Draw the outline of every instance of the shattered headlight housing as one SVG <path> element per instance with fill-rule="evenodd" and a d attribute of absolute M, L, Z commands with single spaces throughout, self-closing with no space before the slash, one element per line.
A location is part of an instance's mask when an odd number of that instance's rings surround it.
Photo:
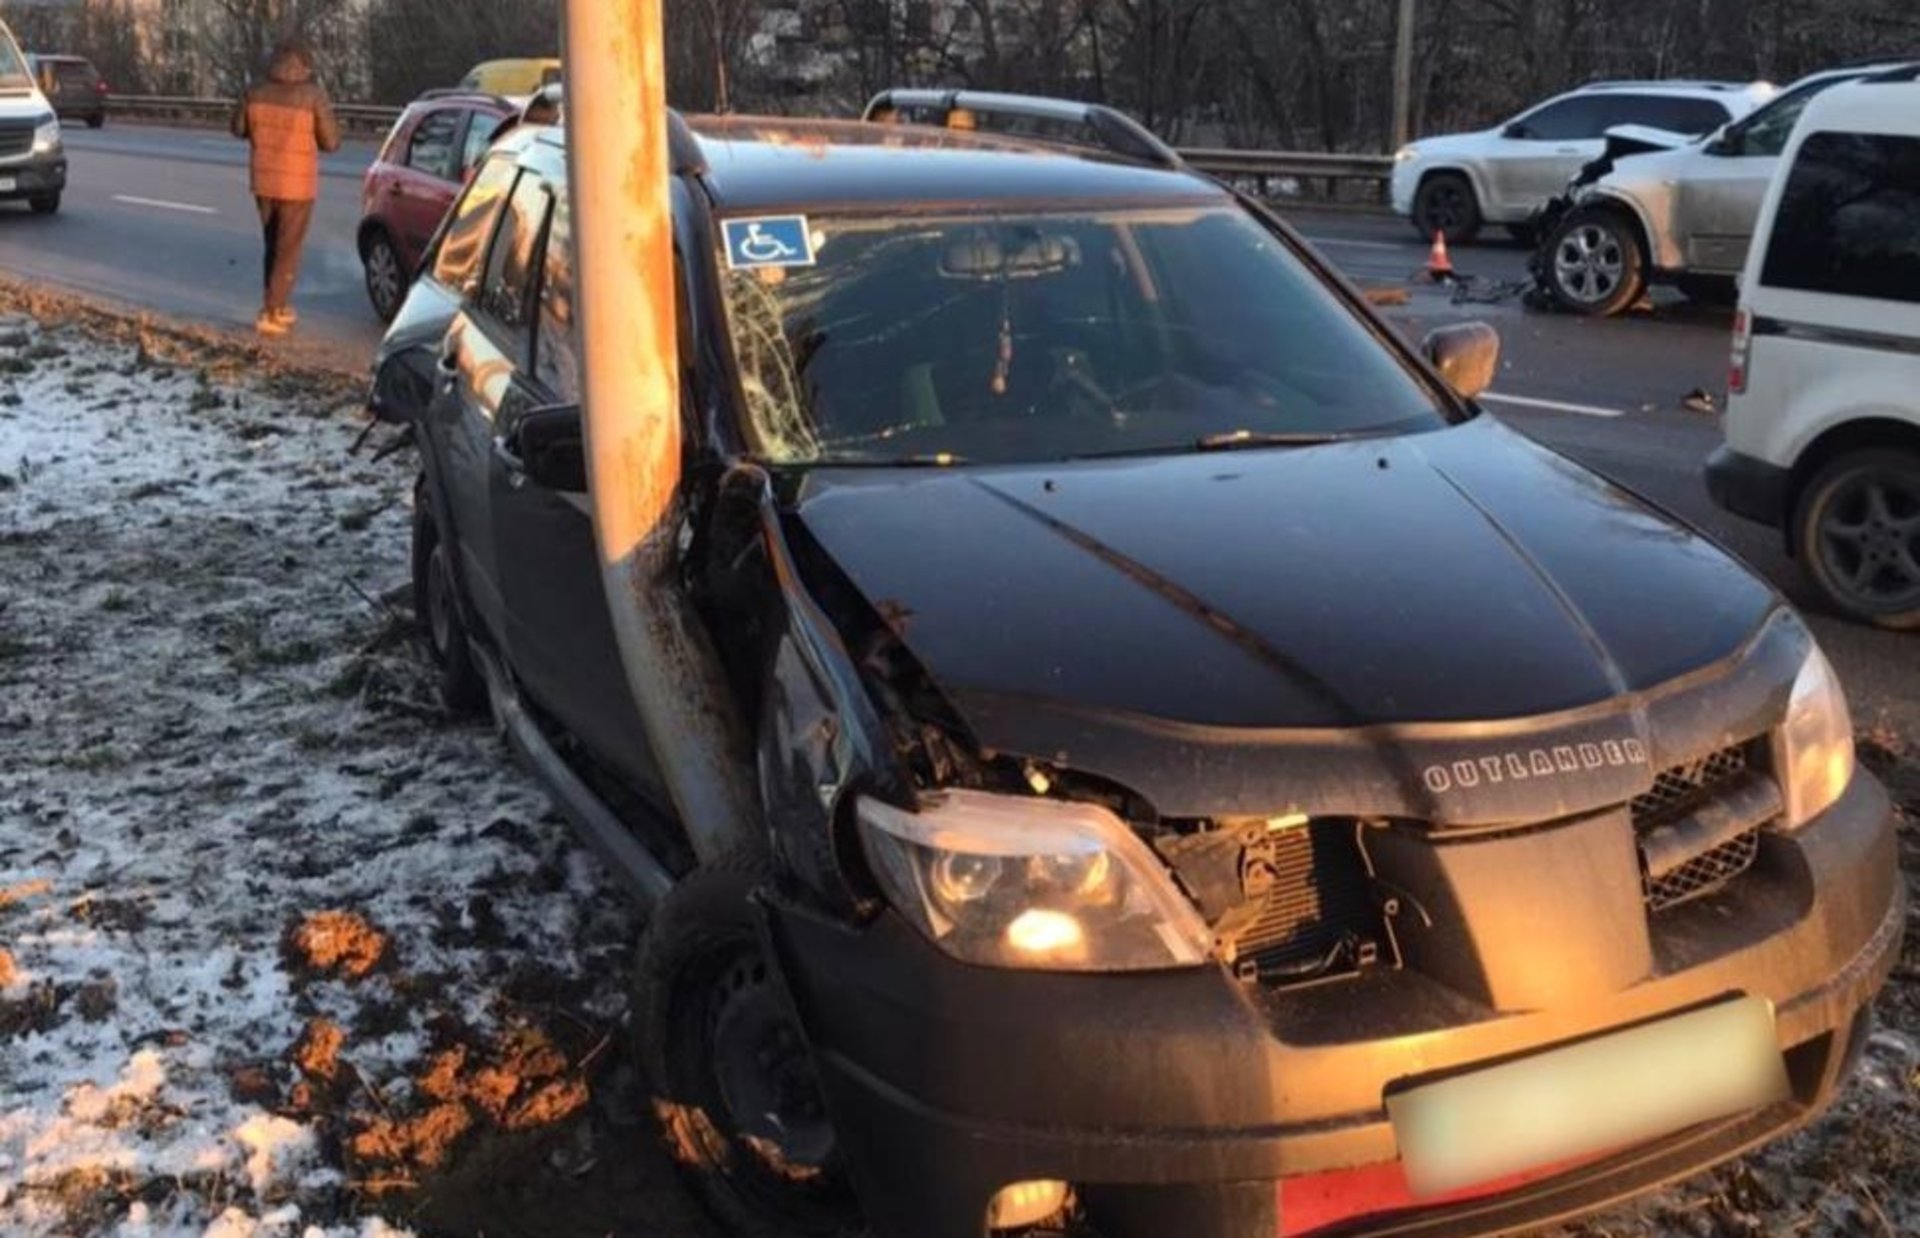
<path fill-rule="evenodd" d="M 1098 805 L 955 790 L 930 796 L 920 812 L 909 812 L 869 798 L 858 802 L 858 822 L 872 869 L 892 904 L 941 949 L 964 962 L 997 967 L 1056 971 L 1117 972 L 1196 966 L 1208 960 L 1213 939 L 1208 926 L 1156 855 L 1119 817 Z"/>
<path fill-rule="evenodd" d="M 1830 808 L 1846 791 L 1855 770 L 1854 738 L 1847 703 L 1836 674 L 1817 645 L 1812 647 L 1793 685 L 1785 718 L 1773 736 L 1774 763 L 1784 796 L 1786 828 L 1799 828 Z"/>

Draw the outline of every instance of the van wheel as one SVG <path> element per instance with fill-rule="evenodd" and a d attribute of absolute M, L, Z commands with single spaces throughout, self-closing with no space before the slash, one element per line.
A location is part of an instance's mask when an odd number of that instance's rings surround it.
<path fill-rule="evenodd" d="M 1472 184 L 1463 174 L 1450 172 L 1431 174 L 1421 183 L 1415 197 L 1412 213 L 1413 225 L 1423 238 L 1430 241 L 1436 232 L 1442 233 L 1449 244 L 1466 244 L 1474 240 L 1482 225 L 1482 216 Z"/>
<path fill-rule="evenodd" d="M 98 112 L 89 116 L 85 122 L 88 128 L 98 130 L 104 126 L 106 119 L 104 112 Z"/>
<path fill-rule="evenodd" d="M 30 196 L 28 202 L 31 212 L 36 215 L 48 216 L 55 214 L 59 211 L 62 201 L 62 195 L 56 192 Z"/>
<path fill-rule="evenodd" d="M 1803 490 L 1797 509 L 1794 528 L 1795 548 L 1809 575 L 1824 597 L 1849 617 L 1889 629 L 1920 630 L 1920 453 L 1890 448 L 1872 448 L 1847 453 L 1826 463 Z"/>
<path fill-rule="evenodd" d="M 1571 213 L 1554 232 L 1547 251 L 1547 278 L 1556 300 L 1571 312 L 1592 316 L 1615 316 L 1629 310 L 1646 292 L 1645 256 L 1633 225 L 1613 211 L 1588 208 Z"/>
<path fill-rule="evenodd" d="M 429 501 L 423 488 L 416 493 L 413 533 L 413 597 L 416 620 L 437 673 L 437 687 L 444 707 L 455 716 L 474 716 L 487 710 L 488 698 L 485 682 L 475 663 L 458 604 L 457 587 L 447 548 L 426 506 Z"/>
<path fill-rule="evenodd" d="M 638 951 L 632 1005 L 636 1057 L 651 1082 L 656 1114 L 671 1152 L 695 1194 L 727 1232 L 740 1238 L 851 1238 L 865 1232 L 856 1199 L 838 1160 L 837 1145 L 808 1046 L 779 978 L 765 955 L 753 895 L 771 881 L 766 861 L 739 856 L 703 868 L 676 886 L 655 911 Z"/>

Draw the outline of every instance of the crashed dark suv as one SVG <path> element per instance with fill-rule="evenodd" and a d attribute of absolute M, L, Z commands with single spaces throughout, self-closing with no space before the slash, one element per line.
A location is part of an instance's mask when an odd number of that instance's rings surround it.
<path fill-rule="evenodd" d="M 682 592 L 729 709 L 746 721 L 736 771 L 760 813 L 750 838 L 722 852 L 673 811 L 682 770 L 647 742 L 650 681 L 623 673 L 588 512 L 564 133 L 524 128 L 495 149 L 445 226 L 384 350 L 371 404 L 419 441 L 415 592 L 450 706 L 487 707 L 573 820 L 652 905 L 635 979 L 633 1029 L 660 1123 L 704 1202 L 731 1232 L 978 1238 L 989 1232 L 1200 1238 L 1309 1233 L 1478 1234 L 1564 1218 L 1702 1168 L 1809 1120 L 1847 1077 L 1903 926 L 1888 798 L 1856 764 L 1844 697 L 1807 628 L 1772 589 L 1700 535 L 1504 426 L 1472 401 L 1493 370 L 1491 332 L 1454 327 L 1409 350 L 1290 228 L 1108 110 L 1009 97 L 897 94 L 856 122 L 673 119 L 673 204 L 684 399 L 683 517 L 660 588 Z"/>

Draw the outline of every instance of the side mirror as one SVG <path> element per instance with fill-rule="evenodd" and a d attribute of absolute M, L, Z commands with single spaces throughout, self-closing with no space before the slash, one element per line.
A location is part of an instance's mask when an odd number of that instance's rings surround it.
<path fill-rule="evenodd" d="M 1494 328 L 1482 321 L 1440 327 L 1430 333 L 1422 343 L 1422 352 L 1445 381 L 1463 398 L 1475 399 L 1491 387 L 1496 376 L 1501 348 L 1499 336 Z"/>
<path fill-rule="evenodd" d="M 1516 121 L 1505 126 L 1501 132 L 1501 136 L 1508 139 L 1523 140 L 1529 139 L 1533 136 L 1532 132 L 1525 123 Z"/>
<path fill-rule="evenodd" d="M 560 492 L 583 493 L 589 489 L 585 456 L 582 409 L 577 403 L 535 409 L 519 420 L 512 431 L 512 443 L 529 479 L 543 488 Z"/>
<path fill-rule="evenodd" d="M 426 416 L 435 395 L 434 356 L 430 348 L 416 347 L 400 348 L 380 361 L 367 400 L 368 411 L 378 420 L 391 424 L 405 424 L 421 420 Z"/>
<path fill-rule="evenodd" d="M 1739 134 L 1731 129 L 1723 129 L 1706 144 L 1703 152 L 1709 155 L 1722 157 L 1735 156 L 1741 154 L 1742 146 Z"/>

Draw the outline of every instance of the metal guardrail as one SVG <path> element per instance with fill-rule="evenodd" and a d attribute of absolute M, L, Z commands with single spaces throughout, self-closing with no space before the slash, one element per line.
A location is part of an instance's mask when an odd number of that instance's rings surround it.
<path fill-rule="evenodd" d="M 1381 201 L 1393 167 L 1391 157 L 1311 152 L 1234 150 L 1195 148 L 1178 152 L 1193 169 L 1212 175 L 1256 181 L 1263 193 L 1272 191 L 1272 182 L 1286 179 L 1327 182 L 1330 197 L 1339 196 L 1333 191 L 1340 183 L 1352 183 L 1363 188 L 1363 195 Z M 231 100 L 165 96 L 112 95 L 109 99 L 109 114 L 129 119 L 178 122 L 192 125 L 225 126 L 234 105 Z M 344 131 L 353 136 L 384 136 L 401 114 L 400 107 L 338 103 L 334 109 Z"/>
<path fill-rule="evenodd" d="M 172 121 L 196 126 L 223 127 L 228 123 L 235 105 L 235 100 L 166 96 L 138 96 L 113 94 L 108 99 L 109 116 L 131 120 Z M 353 136 L 384 136 L 401 114 L 401 108 L 358 104 L 336 104 L 334 110 L 344 133 Z"/>

